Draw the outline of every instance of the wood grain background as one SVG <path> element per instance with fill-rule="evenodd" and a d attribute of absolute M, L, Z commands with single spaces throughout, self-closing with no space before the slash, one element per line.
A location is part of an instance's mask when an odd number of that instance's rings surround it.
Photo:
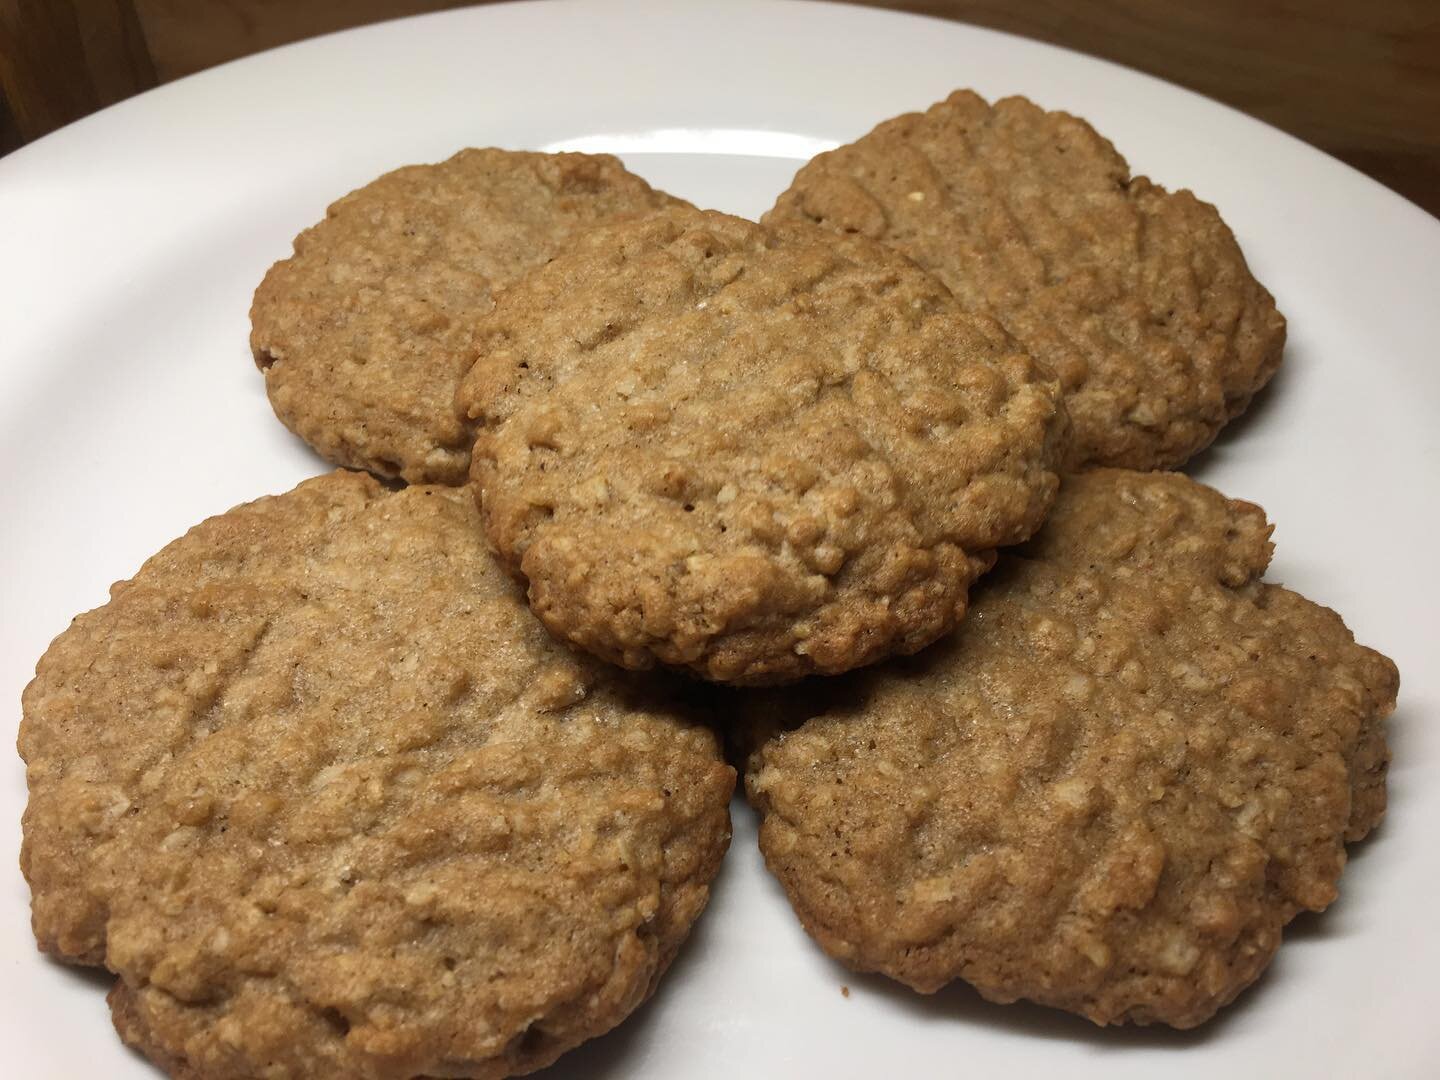
<path fill-rule="evenodd" d="M 1359 168 L 1440 216 L 1440 0 L 871 0 L 871 5 L 934 15 L 1018 33 L 1127 64 L 1229 103 L 1300 137 Z M 376 20 L 463 6 L 454 0 L 0 0 L 0 149 L 7 149 L 140 90 L 269 47 Z"/>

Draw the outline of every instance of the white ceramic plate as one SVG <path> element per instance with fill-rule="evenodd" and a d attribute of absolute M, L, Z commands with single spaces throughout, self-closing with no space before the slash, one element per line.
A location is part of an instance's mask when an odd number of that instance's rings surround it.
<path fill-rule="evenodd" d="M 1297 921 L 1270 972 L 1214 1022 L 1192 1033 L 1097 1029 L 1074 1017 L 1028 1005 L 994 1007 L 960 984 L 928 999 L 832 964 L 806 939 L 758 855 L 752 814 L 737 800 L 734 844 L 708 912 L 654 1001 L 615 1032 L 562 1060 L 550 1076 L 844 1077 L 922 1073 L 1077 1077 L 1432 1076 L 1440 1058 L 1440 943 L 1433 906 L 1440 894 L 1440 682 L 1435 665 L 1437 480 L 1440 452 L 1440 222 L 1341 164 L 1274 130 L 1185 91 L 1097 60 L 965 26 L 840 6 L 747 2 L 502 5 L 390 23 L 270 52 L 159 89 L 72 126 L 0 162 L 0 590 L 0 725 L 11 740 L 32 664 L 74 613 L 103 603 L 108 585 L 201 518 L 323 470 L 273 418 L 246 346 L 250 291 L 331 199 L 400 164 L 441 159 L 463 145 L 613 150 L 654 183 L 698 203 L 754 217 L 766 208 L 806 156 L 965 85 L 991 97 L 1017 92 L 1089 118 L 1143 173 L 1217 203 L 1291 322 L 1287 363 L 1271 389 L 1192 470 L 1227 493 L 1263 503 L 1277 525 L 1272 577 L 1340 610 L 1359 638 L 1396 658 L 1404 685 L 1392 723 L 1391 814 L 1374 838 L 1357 849 L 1331 912 Z M 28 892 L 15 866 L 25 793 L 22 767 L 13 757 L 0 769 L 0 1074 L 32 1078 L 155 1076 L 113 1036 L 102 994 L 106 982 L 41 960 L 28 931 Z"/>

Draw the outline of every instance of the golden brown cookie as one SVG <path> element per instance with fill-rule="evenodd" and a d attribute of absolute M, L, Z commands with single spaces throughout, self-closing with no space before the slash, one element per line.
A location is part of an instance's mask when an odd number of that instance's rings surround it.
<path fill-rule="evenodd" d="M 474 320 L 493 307 L 492 294 L 552 257 L 575 233 L 597 223 L 680 203 L 651 187 L 609 155 L 551 154 L 470 148 L 439 164 L 409 166 L 387 174 L 333 204 L 322 222 L 297 236 L 294 255 L 273 266 L 257 290 L 252 308 L 251 347 L 277 417 L 328 461 L 411 482 L 464 483 L 473 433 L 454 412 L 454 391 L 473 358 L 471 335 Z"/>
<path fill-rule="evenodd" d="M 1399 676 L 1390 660 L 1356 643 L 1336 613 L 1259 579 L 1272 552 L 1263 513 L 1176 474 L 1100 470 L 1068 478 L 1049 521 L 1033 541 L 1002 561 L 977 589 L 973 609 L 955 636 L 908 660 L 751 699 L 747 790 L 762 816 L 760 846 L 805 926 L 827 952 L 855 969 L 880 971 L 924 993 L 963 978 L 993 1001 L 1031 1000 L 1083 1014 L 1097 1023 L 1200 1024 L 1260 976 L 1295 913 L 1323 909 L 1335 899 L 1347 842 L 1361 839 L 1384 815 L 1387 754 L 1382 720 L 1394 706 Z"/>
<path fill-rule="evenodd" d="M 210 519 L 164 549 L 53 642 L 25 693 L 19 747 L 29 769 L 22 866 L 33 892 L 33 928 L 43 950 L 66 961 L 107 967 L 119 977 L 110 1001 L 121 1036 L 176 1077 L 204 1079 L 494 1077 L 533 1070 L 619 1022 L 650 993 L 701 910 L 729 837 L 728 800 L 734 781 L 710 731 L 689 721 L 659 686 L 644 686 L 551 640 L 485 549 L 468 490 L 415 487 L 389 494 L 371 477 L 341 471 Z"/>
<path fill-rule="evenodd" d="M 724 682 L 761 683 L 842 671 L 896 652 L 914 652 L 950 629 L 963 614 L 969 584 L 991 564 L 995 547 L 1024 539 L 1038 526 L 1055 492 L 1065 429 L 1058 388 L 991 320 L 962 315 L 941 284 L 884 246 L 799 224 L 768 228 L 724 215 L 685 209 L 596 230 L 504 295 L 476 332 L 480 358 L 462 385 L 460 402 L 479 425 L 473 467 L 486 532 L 509 567 L 528 581 L 531 606 L 553 632 L 613 662 L 640 669 L 660 660 Z"/>
<path fill-rule="evenodd" d="M 1210 443 L 1223 425 L 1241 412 L 1280 364 L 1286 326 L 1269 293 L 1252 277 L 1234 237 L 1214 208 L 1187 191 L 1172 193 L 1130 173 L 1125 159 L 1084 121 L 1013 96 L 991 106 L 970 91 L 958 91 L 925 112 L 891 118 L 854 143 L 818 156 L 803 168 L 763 221 L 801 220 L 881 240 L 897 248 L 944 281 L 967 310 L 994 315 L 1034 357 L 1060 376 L 1075 429 L 1072 463 L 1145 468 L 1174 468 Z"/>

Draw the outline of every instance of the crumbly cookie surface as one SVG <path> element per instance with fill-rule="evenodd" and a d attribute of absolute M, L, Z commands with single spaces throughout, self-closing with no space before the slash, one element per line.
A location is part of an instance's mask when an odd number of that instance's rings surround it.
<path fill-rule="evenodd" d="M 837 238 L 805 224 L 768 228 L 716 213 L 672 211 L 588 233 L 570 250 L 508 292 L 478 330 L 479 359 L 462 386 L 460 402 L 478 425 L 473 471 L 487 533 L 510 568 L 527 579 L 531 606 L 555 633 L 622 666 L 680 665 L 713 680 L 758 684 L 846 670 L 894 652 L 913 652 L 947 631 L 963 614 L 969 584 L 991 564 L 996 546 L 1020 541 L 1037 527 L 1054 495 L 1065 429 L 1058 388 L 991 320 L 959 314 L 944 287 L 894 252 L 863 238 Z"/>
<path fill-rule="evenodd" d="M 1210 443 L 1226 421 L 1238 415 L 1278 368 L 1285 339 L 1285 323 L 1269 293 L 1253 277 L 1233 236 L 1214 208 L 1185 191 L 1172 193 L 1130 173 L 1124 158 L 1084 121 L 1013 96 L 991 105 L 969 91 L 958 91 L 928 110 L 887 120 L 861 139 L 808 162 L 763 221 L 807 220 L 844 233 L 866 234 L 896 247 L 946 283 L 967 310 L 994 315 L 1030 353 L 1060 376 L 1075 429 L 1071 465 L 1098 464 L 1143 469 L 1176 467 Z"/>
<path fill-rule="evenodd" d="M 1347 842 L 1362 838 L 1384 814 L 1387 752 L 1382 721 L 1394 705 L 1399 676 L 1390 660 L 1356 643 L 1336 613 L 1259 579 L 1271 552 L 1264 514 L 1176 474 L 1100 470 L 1069 478 L 1041 534 L 980 583 L 972 612 L 953 637 L 919 655 L 864 672 L 751 698 L 747 790 L 762 816 L 761 847 L 807 929 L 830 954 L 856 969 L 880 971 L 925 993 L 961 977 L 995 1002 L 1025 998 L 1083 1014 L 1097 1023 L 1200 1024 L 1260 975 L 1296 912 L 1323 909 L 1335 899 Z"/>
<path fill-rule="evenodd" d="M 389 173 L 332 204 L 322 222 L 297 236 L 294 255 L 272 267 L 254 295 L 251 345 L 274 410 L 283 423 L 331 462 L 410 482 L 460 484 L 466 480 L 472 431 L 454 411 L 455 389 L 472 359 L 471 336 L 474 320 L 493 306 L 492 294 L 552 257 L 575 233 L 596 223 L 677 204 L 607 155 L 556 154 L 469 148 L 440 164 L 409 166 Z"/>
<path fill-rule="evenodd" d="M 369 476 L 338 472 L 208 520 L 157 554 L 101 608 L 79 617 L 49 648 L 24 696 L 20 749 L 29 769 L 22 866 L 33 892 L 33 926 L 42 949 L 59 958 L 114 970 L 113 1015 L 123 1037 L 178 1078 L 342 1078 L 495 1077 L 533 1070 L 620 1021 L 649 994 L 702 908 L 729 837 L 728 800 L 734 778 L 709 730 L 690 722 L 665 695 L 552 641 L 485 549 L 470 492 L 456 487 L 385 490 Z"/>

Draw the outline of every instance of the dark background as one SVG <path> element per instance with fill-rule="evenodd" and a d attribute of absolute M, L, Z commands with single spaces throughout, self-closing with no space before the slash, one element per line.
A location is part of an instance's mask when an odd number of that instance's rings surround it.
<path fill-rule="evenodd" d="M 1129 65 L 1207 94 L 1290 132 L 1353 165 L 1440 217 L 1440 0 L 871 0 L 868 5 L 935 15 L 1022 34 Z M 382 19 L 465 5 L 455 0 L 0 0 L 0 153 L 143 89 L 265 48 Z"/>

